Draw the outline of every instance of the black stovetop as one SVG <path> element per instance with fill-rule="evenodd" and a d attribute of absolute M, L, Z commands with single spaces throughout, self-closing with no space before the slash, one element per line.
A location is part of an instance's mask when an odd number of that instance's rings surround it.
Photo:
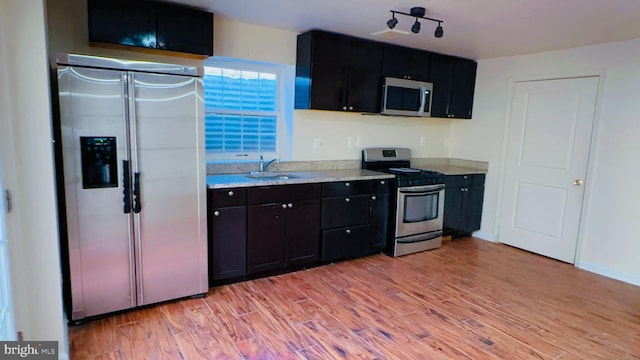
<path fill-rule="evenodd" d="M 395 174 L 398 180 L 398 187 L 431 185 L 444 183 L 444 174 L 434 171 L 421 169 L 405 168 L 390 168 L 386 170 L 377 170 L 380 171 Z"/>
<path fill-rule="evenodd" d="M 440 184 L 444 184 L 444 174 L 434 171 L 422 169 L 411 168 L 410 159 L 410 150 L 405 148 L 370 148 L 368 149 L 363 149 L 362 164 L 362 168 L 365 169 L 388 173 L 395 174 L 398 180 L 398 186 L 401 187 Z"/>

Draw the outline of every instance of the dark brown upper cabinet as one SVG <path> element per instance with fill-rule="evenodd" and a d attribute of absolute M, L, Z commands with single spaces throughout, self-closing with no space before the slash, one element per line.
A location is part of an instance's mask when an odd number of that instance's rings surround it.
<path fill-rule="evenodd" d="M 295 108 L 359 112 L 364 113 L 379 113 L 381 109 L 381 96 L 384 77 L 390 77 L 430 82 L 434 83 L 431 116 L 436 117 L 471 119 L 472 113 L 477 63 L 472 60 L 406 47 L 367 40 L 345 35 L 318 30 L 313 30 L 308 32 L 298 35 L 295 92 Z"/>
<path fill-rule="evenodd" d="M 477 65 L 475 61 L 447 55 L 437 54 L 433 53 L 431 57 L 430 74 L 429 81 L 433 83 L 433 93 L 431 117 L 457 118 L 471 119 L 472 115 L 473 102 Z"/>
<path fill-rule="evenodd" d="M 431 53 L 427 51 L 410 48 L 389 44 L 385 44 L 383 55 L 383 76 L 420 81 L 429 81 L 429 69 Z"/>
<path fill-rule="evenodd" d="M 382 44 L 376 42 L 323 31 L 316 30 L 298 35 L 297 42 L 297 52 L 295 109 L 312 109 L 376 113 L 380 111 L 380 98 L 382 83 Z"/>
<path fill-rule="evenodd" d="M 89 41 L 97 43 L 104 43 L 151 49 L 166 50 L 203 55 L 213 55 L 213 13 L 173 4 L 144 1 L 98 0 L 88 0 L 88 17 Z"/>

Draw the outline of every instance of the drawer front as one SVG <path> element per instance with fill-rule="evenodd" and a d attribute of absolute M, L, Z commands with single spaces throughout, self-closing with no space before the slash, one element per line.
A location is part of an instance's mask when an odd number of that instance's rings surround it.
<path fill-rule="evenodd" d="M 394 184 L 395 180 L 396 179 L 378 179 L 380 180 L 376 180 L 372 181 L 373 191 L 373 193 L 378 194 L 388 194 L 391 192 L 392 184 Z"/>
<path fill-rule="evenodd" d="M 321 228 L 325 229 L 366 224 L 369 222 L 370 204 L 371 195 L 359 195 L 348 197 L 326 198 L 322 199 Z"/>
<path fill-rule="evenodd" d="M 445 176 L 445 182 L 446 186 L 451 187 L 460 187 L 476 185 L 480 185 L 484 184 L 485 178 L 485 174 L 470 174 L 466 175 L 449 175 Z"/>
<path fill-rule="evenodd" d="M 234 188 L 230 189 L 222 189 L 208 190 L 209 200 L 209 208 L 216 208 L 236 206 L 241 206 L 246 204 L 246 199 L 247 190 L 243 188 Z"/>
<path fill-rule="evenodd" d="M 372 189 L 372 185 L 371 181 L 345 181 L 341 182 L 322 183 L 322 197 L 334 197 L 352 195 L 356 195 L 367 194 L 371 193 Z"/>
<path fill-rule="evenodd" d="M 371 231 L 369 225 L 358 226 L 336 229 L 322 231 L 322 246 L 321 261 L 331 261 L 343 259 L 363 256 L 367 255 L 369 248 L 369 240 Z"/>
<path fill-rule="evenodd" d="M 299 200 L 319 199 L 321 196 L 321 184 L 317 183 L 312 184 L 300 184 L 251 187 L 247 189 L 247 201 L 249 205 L 260 204 L 285 202 Z"/>

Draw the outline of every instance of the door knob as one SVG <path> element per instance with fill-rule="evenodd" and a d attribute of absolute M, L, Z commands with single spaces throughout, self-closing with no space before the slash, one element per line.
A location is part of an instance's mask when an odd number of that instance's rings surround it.
<path fill-rule="evenodd" d="M 578 179 L 574 180 L 573 184 L 577 186 L 578 186 L 582 185 L 583 181 L 581 179 Z"/>

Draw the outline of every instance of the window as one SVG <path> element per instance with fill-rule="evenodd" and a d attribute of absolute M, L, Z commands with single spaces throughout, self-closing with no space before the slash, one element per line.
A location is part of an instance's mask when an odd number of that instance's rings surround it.
<path fill-rule="evenodd" d="M 291 142 L 289 138 L 291 131 L 290 121 L 292 110 L 286 111 L 287 99 L 286 83 L 290 75 L 286 66 L 248 62 L 240 60 L 226 59 L 228 60 L 211 60 L 206 63 L 204 79 L 205 113 L 205 128 L 206 146 L 208 159 L 214 161 L 255 159 L 260 155 L 271 157 L 286 158 Z"/>

